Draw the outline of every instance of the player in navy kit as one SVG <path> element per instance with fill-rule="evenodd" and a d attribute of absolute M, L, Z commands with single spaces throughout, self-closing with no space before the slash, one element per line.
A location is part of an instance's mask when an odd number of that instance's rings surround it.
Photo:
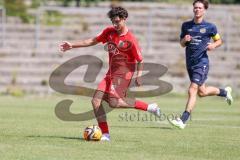
<path fill-rule="evenodd" d="M 231 94 L 232 90 L 230 86 L 223 89 L 218 88 L 211 86 L 206 86 L 205 81 L 206 81 L 209 69 L 209 61 L 208 57 L 207 52 L 213 50 L 221 45 L 222 41 L 220 35 L 218 34 L 216 26 L 214 24 L 207 22 L 203 19 L 205 12 L 208 8 L 208 0 L 195 0 L 193 3 L 193 8 L 194 16 L 193 20 L 185 22 L 182 25 L 180 39 L 180 43 L 182 47 L 186 47 L 186 65 L 188 73 L 191 83 L 188 90 L 188 99 L 185 110 L 180 118 L 173 119 L 169 119 L 169 122 L 177 128 L 184 129 L 196 102 L 197 95 L 201 97 L 210 96 L 219 96 L 224 97 L 229 105 L 231 105 L 233 101 Z M 214 41 L 211 43 L 211 39 Z"/>

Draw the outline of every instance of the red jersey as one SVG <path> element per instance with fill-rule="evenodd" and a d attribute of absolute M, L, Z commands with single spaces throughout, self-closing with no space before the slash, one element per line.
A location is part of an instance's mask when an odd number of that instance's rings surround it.
<path fill-rule="evenodd" d="M 109 69 L 107 73 L 107 76 L 116 76 L 121 77 L 127 79 L 131 79 L 132 76 L 135 70 L 135 66 L 137 61 L 142 61 L 142 57 L 141 53 L 140 48 L 136 39 L 133 34 L 129 31 L 125 34 L 123 35 L 119 35 L 115 29 L 114 27 L 106 27 L 96 38 L 98 42 L 102 42 L 104 45 L 106 42 L 105 48 L 108 52 L 109 56 Z"/>

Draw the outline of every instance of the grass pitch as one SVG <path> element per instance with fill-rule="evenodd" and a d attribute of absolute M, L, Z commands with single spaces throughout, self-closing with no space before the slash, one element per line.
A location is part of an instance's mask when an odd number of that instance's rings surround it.
<path fill-rule="evenodd" d="M 197 105 L 189 122 L 187 127 L 183 130 L 178 130 L 169 125 L 166 119 L 156 119 L 144 112 L 129 109 L 125 110 L 121 109 L 112 111 L 107 115 L 109 123 L 111 135 L 111 142 L 87 142 L 82 139 L 82 134 L 85 127 L 89 125 L 96 124 L 96 120 L 92 120 L 81 122 L 67 122 L 59 120 L 55 115 L 54 109 L 56 104 L 61 100 L 67 98 L 62 96 L 40 97 L 30 97 L 18 98 L 3 96 L 0 99 L 0 160 L 7 160 L 81 160 L 79 159 L 118 160 L 154 159 L 169 160 L 235 160 L 240 159 L 240 100 L 236 98 L 233 106 L 229 107 L 224 100 L 218 97 L 213 97 L 198 99 Z M 154 98 L 143 99 L 148 102 L 156 102 L 160 105 L 162 112 L 166 115 L 182 113 L 186 100 L 186 96 L 177 96 L 170 95 Z M 75 113 L 80 113 L 91 109 L 90 98 L 82 97 L 67 97 L 74 100 L 71 111 Z"/>

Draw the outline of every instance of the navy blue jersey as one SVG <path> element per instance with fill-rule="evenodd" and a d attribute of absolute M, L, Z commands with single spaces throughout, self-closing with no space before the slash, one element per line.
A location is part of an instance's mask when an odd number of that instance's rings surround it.
<path fill-rule="evenodd" d="M 208 59 L 207 50 L 208 43 L 210 42 L 211 38 L 216 39 L 216 40 L 220 38 L 218 34 L 216 26 L 214 24 L 203 21 L 201 23 L 197 24 L 193 20 L 182 23 L 182 26 L 180 38 L 184 38 L 185 35 L 189 35 L 192 37 L 191 41 L 186 43 L 186 58 L 187 68 L 193 67 L 196 66 L 201 66 L 205 65 L 209 63 Z"/>

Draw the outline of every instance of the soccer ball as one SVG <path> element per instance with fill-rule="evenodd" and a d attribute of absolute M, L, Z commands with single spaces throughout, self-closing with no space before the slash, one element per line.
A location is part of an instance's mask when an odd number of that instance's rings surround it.
<path fill-rule="evenodd" d="M 96 125 L 93 125 L 89 126 L 85 128 L 83 136 L 85 140 L 90 141 L 99 141 L 101 139 L 102 135 L 101 129 L 97 126 Z"/>

